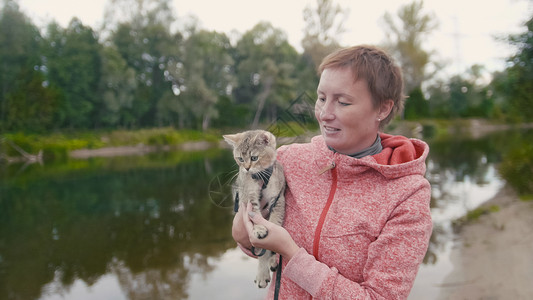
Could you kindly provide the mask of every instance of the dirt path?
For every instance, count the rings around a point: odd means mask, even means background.
[[[451,257],[455,269],[446,278],[441,287],[441,294],[439,299],[466,299],[470,300],[481,299],[533,299],[533,201],[525,202],[520,200],[511,188],[505,187],[492,199],[482,206],[489,207],[495,205],[499,207],[499,211],[483,215],[478,219],[465,224],[458,235]]]

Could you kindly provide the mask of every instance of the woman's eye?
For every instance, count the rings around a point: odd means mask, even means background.
[[[241,162],[244,162],[244,159],[241,157],[236,158]]]
[[[258,157],[256,156],[251,156],[251,161],[257,161]]]

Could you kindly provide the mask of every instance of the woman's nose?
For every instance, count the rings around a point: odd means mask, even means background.
[[[330,101],[325,101],[322,106],[318,107],[319,111],[318,116],[320,120],[330,120],[334,118],[334,112],[333,105],[331,105]]]

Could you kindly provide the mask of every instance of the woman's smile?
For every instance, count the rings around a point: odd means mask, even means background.
[[[340,130],[340,129],[333,127],[325,125],[323,125],[323,126],[325,133],[330,134],[334,134],[339,132]]]

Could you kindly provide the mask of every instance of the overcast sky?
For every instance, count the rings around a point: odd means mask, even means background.
[[[533,0],[424,0],[425,11],[434,13],[439,24],[438,28],[427,41],[426,50],[435,50],[438,58],[448,63],[445,73],[450,74],[462,71],[466,65],[479,64],[486,66],[491,71],[504,68],[504,58],[512,54],[513,49],[500,42],[495,41],[494,37],[526,31],[523,23],[533,14]],[[228,33],[234,30],[241,34],[250,29],[260,21],[269,21],[276,27],[285,31],[292,46],[301,51],[300,43],[305,25],[302,12],[307,5],[315,6],[316,0],[173,0],[174,12],[179,20],[189,15],[195,15],[205,29]],[[349,16],[343,27],[348,31],[342,36],[341,45],[346,46],[358,44],[378,44],[384,41],[383,15],[387,12],[395,15],[399,7],[412,2],[407,0],[337,0],[334,2],[349,10]],[[84,24],[97,30],[101,25],[107,0],[19,0],[20,8],[35,21],[36,25],[40,26],[54,19],[65,28],[74,16],[80,18]]]

